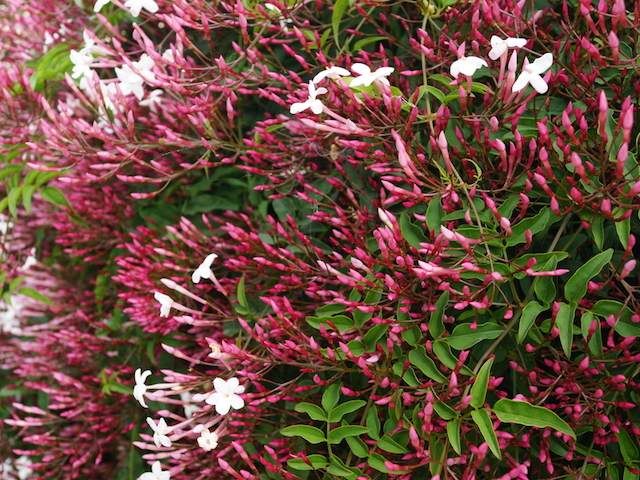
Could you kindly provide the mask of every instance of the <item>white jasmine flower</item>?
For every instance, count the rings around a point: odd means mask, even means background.
[[[334,79],[338,79],[342,77],[347,77],[352,74],[346,69],[341,67],[333,66],[320,72],[313,78],[312,82],[317,85],[320,82],[326,78]]]
[[[123,95],[127,95],[134,94],[140,101],[144,95],[144,79],[130,68],[127,64],[120,68],[114,68],[118,79],[120,81],[119,86]]]
[[[393,73],[394,69],[393,67],[381,67],[372,72],[369,66],[362,63],[355,63],[351,66],[351,70],[359,76],[352,80],[349,85],[351,87],[365,86],[366,87],[371,85],[376,81],[386,85],[390,85],[387,77]]]
[[[91,67],[93,62],[93,58],[88,52],[83,49],[79,51],[75,50],[70,50],[69,58],[73,66],[71,74],[71,77],[78,80],[91,75]]]
[[[206,428],[201,431],[201,434],[197,440],[198,444],[203,450],[208,451],[214,450],[218,445],[219,436],[215,432],[211,432]]]
[[[199,283],[202,278],[209,279],[214,279],[214,274],[211,268],[213,262],[217,259],[218,255],[214,253],[210,253],[204,260],[194,271],[192,275],[192,279],[193,283]]]
[[[472,56],[465,56],[467,57],[462,57],[452,63],[450,67],[450,73],[454,78],[458,77],[460,73],[466,76],[471,77],[477,70],[483,66],[486,67],[488,66],[487,62],[483,59],[478,57]]]
[[[167,434],[171,432],[171,430],[168,426],[164,418],[160,418],[157,425],[152,418],[148,417],[146,419],[147,423],[154,432],[153,439],[155,444],[158,448],[162,446],[167,448],[171,447],[172,443]]]
[[[504,40],[494,35],[492,36],[490,41],[492,47],[488,55],[491,60],[496,60],[506,53],[510,48],[521,48],[525,46],[528,40],[521,38],[515,38],[509,37]]]
[[[162,103],[162,99],[161,99],[163,92],[161,89],[155,89],[148,93],[147,97],[143,100],[139,102],[140,105],[149,108],[152,112],[156,112],[158,106]]]
[[[151,57],[146,54],[142,54],[138,61],[133,63],[134,66],[139,75],[143,77],[146,81],[155,81],[155,75],[152,70],[155,65],[155,63]]]
[[[538,93],[542,94],[546,93],[548,89],[548,85],[541,75],[550,68],[553,62],[553,57],[551,53],[547,53],[536,59],[533,63],[529,63],[526,58],[521,72],[512,87],[512,92],[516,93],[524,89],[529,83]]]
[[[162,58],[172,63],[175,61],[173,51],[170,49],[168,49],[164,51],[162,55]]]
[[[159,8],[155,0],[126,0],[124,5],[130,12],[133,17],[138,17],[143,9],[147,10],[151,13],[156,13]]]
[[[193,400],[191,392],[180,392],[180,398],[183,405],[184,413],[186,418],[191,418],[200,408],[192,402]]]
[[[105,6],[110,3],[110,0],[97,0],[95,3],[94,8],[94,12],[97,13]]]
[[[244,407],[244,401],[239,394],[244,393],[244,387],[239,385],[239,381],[237,378],[233,377],[228,380],[217,378],[214,379],[214,392],[207,396],[206,403],[215,406],[216,412],[221,415],[226,415],[231,408],[237,410]]]
[[[147,370],[143,371],[138,368],[135,372],[135,385],[133,391],[133,397],[145,408],[149,408],[145,402],[144,396],[148,388],[145,384],[146,379],[151,375],[151,371]]]
[[[137,480],[170,480],[171,476],[169,471],[162,471],[161,462],[157,461],[153,463],[151,472],[147,472],[139,476]]]
[[[321,101],[317,99],[317,96],[327,93],[327,89],[323,87],[316,88],[314,83],[311,80],[308,84],[308,99],[304,102],[297,102],[291,105],[290,109],[290,113],[297,114],[305,110],[309,109],[315,114],[320,114],[323,110],[324,106]]]
[[[174,301],[168,295],[158,292],[154,292],[154,299],[160,303],[160,317],[168,317],[171,309],[174,303]]]

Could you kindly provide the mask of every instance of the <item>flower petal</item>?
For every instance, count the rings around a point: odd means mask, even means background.
[[[231,407],[231,403],[229,398],[227,397],[223,397],[225,398],[221,398],[216,402],[215,407],[216,412],[221,415],[226,415],[229,411]]]
[[[529,82],[532,86],[538,93],[543,94],[548,91],[548,85],[544,79],[540,75],[536,74],[532,74],[529,79]]]
[[[553,56],[551,53],[547,53],[542,56],[538,58],[531,64],[530,64],[529,68],[532,73],[542,74],[552,66],[553,62]]]
[[[522,71],[514,83],[512,87],[512,92],[516,93],[522,91],[526,86],[529,82],[530,75],[528,72]]]
[[[359,75],[367,75],[371,73],[370,67],[365,64],[361,63],[353,63],[351,67],[352,72],[353,72]]]
[[[230,398],[230,403],[231,407],[237,410],[243,408],[245,404],[243,398],[238,395],[232,395]]]

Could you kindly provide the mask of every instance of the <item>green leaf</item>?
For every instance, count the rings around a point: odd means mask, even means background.
[[[434,361],[430,358],[427,355],[424,347],[421,346],[409,352],[408,356],[409,362],[420,370],[425,375],[429,378],[439,383],[444,383],[447,379],[438,369]]]
[[[386,459],[380,454],[374,453],[369,456],[368,461],[368,465],[374,469],[380,472],[385,473],[389,473],[388,469],[386,468],[385,463]]]
[[[556,318],[556,324],[560,332],[560,339],[563,350],[568,359],[571,357],[571,353],[573,341],[573,336],[574,320],[576,307],[573,305],[569,305],[565,303],[561,303]]]
[[[448,439],[455,452],[459,455],[461,454],[461,440],[460,435],[461,419],[457,418],[448,422],[447,423],[446,428]]]
[[[627,248],[631,225],[630,224],[630,218],[626,218],[625,220],[619,221],[615,223],[615,228],[617,236],[620,242],[624,249]]]
[[[383,36],[369,36],[371,37],[366,37],[359,40],[354,43],[353,47],[352,52],[355,53],[363,49],[367,46],[378,42],[387,39]]]
[[[490,449],[496,458],[501,459],[501,453],[497,438],[489,415],[486,409],[471,410],[471,416],[474,422],[478,427],[484,439],[487,443]]]
[[[593,237],[595,243],[599,250],[602,250],[604,243],[604,218],[600,216],[595,216],[592,221],[590,231]]]
[[[634,468],[638,468],[640,460],[640,454],[638,448],[635,444],[632,438],[629,434],[624,428],[620,428],[620,430],[617,435],[618,443],[620,450],[626,466],[629,466]]]
[[[367,446],[359,437],[356,436],[352,437],[346,437],[346,441],[352,453],[359,458],[367,458],[369,454],[369,451]]]
[[[356,479],[356,471],[345,465],[339,457],[335,456],[330,456],[330,464],[327,468],[327,472],[335,476],[340,477],[344,477],[352,479]]]
[[[375,405],[371,405],[367,413],[366,419],[366,423],[368,436],[374,439],[380,439],[380,430],[381,426],[377,408]]]
[[[17,211],[18,199],[20,198],[22,187],[16,187],[11,189],[7,196],[8,205],[9,211],[13,217],[17,217]]]
[[[55,205],[62,206],[68,206],[68,202],[63,192],[59,189],[55,187],[47,186],[40,190],[40,194],[42,198],[46,201]]]
[[[455,410],[445,403],[441,401],[437,401],[434,405],[434,410],[442,419],[447,420],[451,420],[457,417],[457,414]]]
[[[368,432],[367,427],[356,425],[344,425],[330,431],[328,435],[328,443],[333,444],[337,444],[341,442],[344,438],[349,437],[361,435]]]
[[[339,315],[335,315],[326,317],[309,316],[304,319],[311,326],[316,329],[320,329],[321,324],[322,325],[331,330],[336,330],[341,333],[344,333],[354,329],[354,322],[349,316],[337,314]]]
[[[445,331],[443,320],[443,316],[447,305],[449,300],[449,292],[445,290],[440,296],[436,302],[434,311],[431,314],[429,324],[429,332],[434,339],[440,337]]]
[[[498,324],[491,322],[477,325],[476,329],[472,329],[468,323],[458,325],[453,331],[450,337],[445,338],[445,341],[453,348],[457,350],[465,350],[470,348],[483,340],[487,340],[494,339],[501,335],[504,329]]]
[[[366,402],[362,400],[352,400],[341,404],[332,409],[329,414],[328,419],[329,423],[336,423],[341,421],[344,415],[354,412],[366,405]]]
[[[407,449],[398,443],[389,435],[385,435],[377,442],[377,446],[381,449],[387,452],[397,454],[402,454],[407,453]]]
[[[340,393],[341,383],[334,383],[326,388],[322,396],[321,402],[322,406],[326,412],[330,412],[337,404],[340,397]]]
[[[588,338],[588,347],[591,354],[598,357],[602,356],[602,338],[599,321],[595,319],[592,312],[587,311],[582,313],[581,320],[581,334],[586,342]],[[589,332],[592,322],[597,322],[592,336],[589,339]]]
[[[327,417],[324,410],[320,406],[310,403],[306,402],[302,402],[295,405],[294,409],[296,412],[305,413],[312,419],[318,421],[326,421]]]
[[[333,7],[332,16],[332,27],[333,35],[336,46],[340,45],[339,39],[340,29],[340,24],[345,13],[350,5],[350,0],[336,0]]]
[[[362,338],[362,342],[365,347],[368,351],[374,351],[378,342],[384,335],[387,331],[390,325],[386,324],[379,324],[372,327]]]
[[[512,227],[512,233],[506,240],[506,246],[514,246],[526,242],[526,231],[529,230],[534,235],[544,230],[547,226],[551,224],[552,216],[549,208],[544,208],[539,213],[532,217],[524,219]]]
[[[398,223],[403,237],[409,244],[415,248],[419,248],[422,242],[426,241],[426,237],[421,229],[411,222],[409,216],[406,212],[402,212],[399,217]]]
[[[471,405],[475,408],[480,408],[484,406],[492,364],[493,364],[493,357],[484,363],[480,369],[470,391],[471,395]]]
[[[493,407],[493,410],[501,422],[544,428],[551,428],[570,436],[575,439],[576,437],[575,433],[570,426],[555,413],[547,408],[532,405],[526,402],[507,399],[499,399]]]
[[[636,323],[631,320],[633,312],[629,307],[617,301],[605,299],[595,303],[591,309],[593,313],[604,318],[614,315],[617,319],[614,329],[620,335],[624,337],[632,336],[636,337],[640,337],[640,324]]]
[[[325,441],[325,436],[323,432],[319,429],[315,427],[304,425],[293,425],[281,429],[281,434],[287,437],[292,437],[296,436],[301,437],[310,443],[315,444],[321,443]]]
[[[572,303],[577,303],[586,295],[588,282],[593,278],[600,273],[604,266],[611,261],[613,254],[613,249],[608,249],[596,255],[578,268],[568,280],[564,288],[564,294],[566,299]]]
[[[519,322],[518,328],[517,339],[518,343],[522,343],[531,327],[540,313],[547,310],[549,308],[541,305],[535,301],[530,301],[523,309]]]
[[[321,469],[325,468],[329,464],[325,456],[318,454],[312,454],[307,456],[308,462],[303,459],[299,458],[289,459],[286,464],[291,468],[302,471],[308,471]]]
[[[427,207],[426,216],[426,222],[429,229],[439,235],[443,214],[443,210],[442,208],[440,196],[436,194],[429,202]]]

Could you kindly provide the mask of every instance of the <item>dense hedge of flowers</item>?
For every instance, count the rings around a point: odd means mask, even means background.
[[[640,94],[640,2],[616,0],[271,0],[5,0],[0,7],[0,479],[380,479],[640,479],[640,275],[636,265],[640,204],[638,101]]]

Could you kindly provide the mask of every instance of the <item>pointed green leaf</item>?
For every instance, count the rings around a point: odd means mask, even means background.
[[[315,444],[321,443],[325,441],[325,436],[323,432],[319,429],[315,427],[304,425],[293,425],[281,429],[281,434],[287,437],[297,436],[301,437],[310,443]]]
[[[458,416],[455,410],[445,403],[441,401],[439,401],[434,404],[434,409],[441,418],[445,420],[451,420]]]
[[[374,439],[380,439],[380,431],[381,425],[379,420],[377,407],[373,404],[369,409],[367,413],[366,419],[366,423],[368,436]]]
[[[357,436],[351,437],[346,437],[346,441],[352,453],[359,458],[367,458],[369,454],[369,450],[366,444]]]
[[[571,353],[573,341],[573,335],[575,311],[576,310],[575,306],[561,303],[556,318],[556,324],[560,332],[560,339],[563,350],[568,359],[571,357]]]
[[[340,393],[341,383],[335,383],[326,387],[326,388],[322,396],[321,402],[322,406],[326,412],[330,412],[334,406],[338,403],[340,397]]]
[[[457,418],[448,422],[447,423],[446,428],[447,434],[449,441],[455,452],[459,455],[461,454],[461,440],[460,435],[461,419]]]
[[[605,265],[611,261],[613,254],[613,249],[608,249],[596,255],[578,268],[568,280],[564,288],[564,293],[565,297],[569,302],[577,304],[585,295],[587,291],[587,286],[589,281],[601,272]]]
[[[402,454],[407,453],[407,449],[395,441],[390,435],[385,435],[377,442],[377,446],[381,449],[387,452],[397,454]]]
[[[598,357],[602,356],[602,336],[599,322],[589,310],[582,313],[581,320],[581,332],[585,342],[588,338],[588,347],[591,354]],[[589,339],[589,336],[592,322],[596,323],[593,333]]]
[[[554,412],[546,408],[532,405],[526,402],[507,399],[499,399],[493,407],[493,410],[501,422],[517,424],[542,428],[551,428],[568,435],[575,439],[575,434],[571,427]]]
[[[426,214],[426,222],[429,229],[437,234],[440,233],[440,229],[443,215],[443,211],[441,203],[440,196],[436,195],[429,201]]]
[[[446,291],[441,294],[436,303],[434,311],[431,314],[429,324],[429,332],[434,339],[438,338],[445,332],[445,328],[443,322],[443,316],[447,305],[449,300],[449,293],[450,292]]]
[[[451,347],[457,350],[466,350],[484,340],[495,339],[503,333],[503,327],[494,322],[488,322],[486,323],[477,325],[476,328],[472,328],[470,324],[467,323],[458,325],[453,331],[450,337],[447,337],[445,340]]]
[[[547,310],[549,308],[541,305],[535,301],[530,301],[523,309],[521,316],[519,320],[517,338],[518,343],[522,343],[524,340],[531,327],[540,313]]]
[[[491,369],[493,362],[493,357],[484,363],[478,372],[477,376],[471,389],[471,405],[475,408],[480,408],[484,406]]]
[[[307,456],[308,462],[301,458],[295,458],[287,460],[287,465],[291,468],[301,471],[308,471],[321,469],[327,466],[328,462],[325,456],[317,454],[312,454]]]
[[[362,400],[352,400],[341,404],[333,408],[329,414],[329,423],[336,423],[341,421],[344,415],[354,412],[363,407],[367,403]]]
[[[496,434],[493,427],[490,417],[486,409],[471,410],[471,416],[474,422],[478,427],[484,439],[487,443],[490,449],[496,458],[501,459],[501,453]]]
[[[357,436],[365,433],[369,430],[366,427],[357,425],[344,425],[330,431],[328,435],[328,443],[332,444],[336,444],[341,442],[344,438],[352,436]]]
[[[326,421],[327,417],[323,409],[319,406],[311,403],[306,402],[302,402],[295,405],[294,410],[301,413],[306,413],[311,419],[319,421]]]
[[[424,347],[421,346],[409,352],[408,357],[411,364],[418,368],[421,372],[429,378],[439,383],[443,383],[446,381],[446,377],[439,371],[434,361],[430,358],[427,355]]]
[[[332,27],[333,35],[336,46],[339,46],[340,23],[350,4],[350,0],[336,0],[333,7],[332,16]]]

